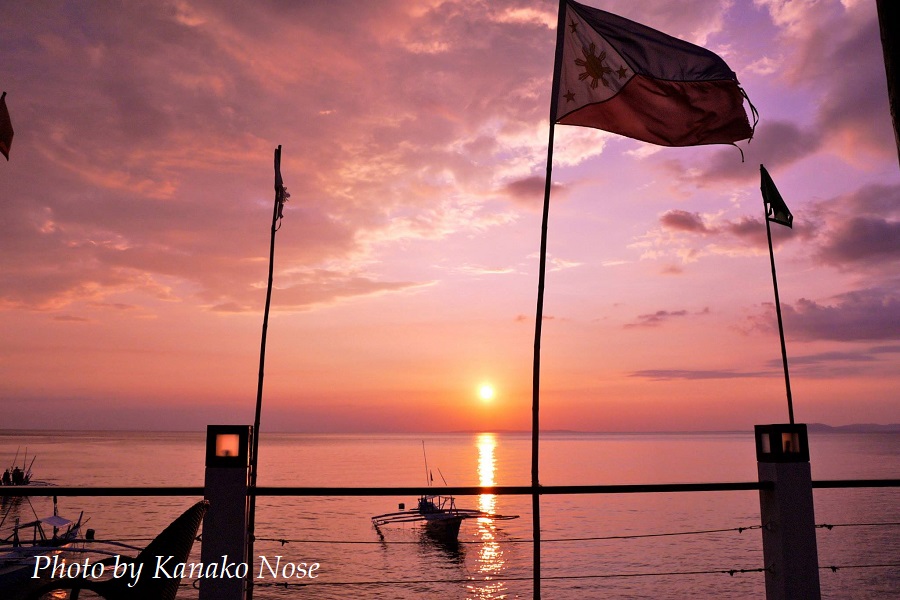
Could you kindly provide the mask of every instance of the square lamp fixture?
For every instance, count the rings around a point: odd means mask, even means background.
[[[771,424],[769,425],[755,425],[756,454],[758,462],[809,462],[809,448],[806,424]]]
[[[208,425],[206,452],[206,467],[245,468],[249,467],[249,445],[252,427],[248,425]]]

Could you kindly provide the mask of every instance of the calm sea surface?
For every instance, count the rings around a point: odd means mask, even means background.
[[[472,520],[463,523],[458,547],[445,547],[424,537],[414,524],[382,528],[382,540],[369,517],[414,504],[414,498],[259,498],[255,553],[292,562],[319,563],[318,577],[307,586],[256,587],[255,598],[503,599],[532,597],[531,497],[477,496],[457,498],[458,506],[522,517],[510,521]],[[764,574],[727,572],[762,567],[761,531],[736,529],[759,525],[758,492],[741,492],[546,496],[541,499],[543,596],[552,600],[592,598],[764,598]],[[443,476],[449,485],[530,485],[530,434],[327,435],[262,434],[258,484],[266,486],[420,486],[426,483],[422,441],[436,482]],[[547,434],[541,437],[541,483],[545,485],[722,482],[756,481],[757,477],[752,433],[702,434]],[[0,463],[11,463],[18,448],[35,457],[34,481],[66,486],[199,486],[203,484],[205,433],[0,432]],[[900,598],[900,489],[815,490],[816,523],[841,526],[817,529],[820,566],[847,567],[820,571],[824,599]],[[60,497],[60,514],[73,517],[83,510],[98,538],[129,540],[142,547],[196,498],[112,498]],[[814,434],[810,434],[812,479],[900,478],[900,434]],[[51,514],[50,499],[35,498],[3,507],[13,517]],[[178,598],[197,598],[197,591],[185,585]]]

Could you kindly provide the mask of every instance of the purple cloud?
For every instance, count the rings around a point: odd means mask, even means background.
[[[659,220],[663,227],[674,230],[691,232],[696,233],[709,233],[710,231],[699,214],[681,210],[670,210],[662,215]]]
[[[641,378],[660,381],[673,380],[705,380],[759,378],[764,377],[772,377],[775,371],[737,371],[725,369],[719,370],[696,370],[674,369],[650,369],[635,371],[629,374],[630,377]]]
[[[813,300],[802,298],[793,304],[782,304],[782,310],[786,337],[809,341],[827,340],[844,342],[874,340],[900,340],[900,299],[895,292],[884,288],[868,288],[840,294],[834,297],[830,303],[820,303]],[[774,308],[770,305],[765,313],[750,318],[755,328],[770,331],[775,327]]]

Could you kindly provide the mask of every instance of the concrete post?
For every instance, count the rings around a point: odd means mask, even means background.
[[[817,600],[821,599],[807,429],[805,424],[776,424],[772,425],[756,425],[755,432],[759,482],[771,484],[771,489],[760,489],[760,500],[767,600]]]
[[[247,557],[247,528],[249,509],[248,495],[249,475],[249,449],[252,427],[248,425],[228,426],[208,425],[207,437],[205,488],[205,498],[211,503],[204,519],[201,548],[201,560],[205,567],[212,564],[220,564],[215,577],[199,579],[199,600],[244,600],[246,594],[245,581],[252,566]],[[233,565],[228,571],[229,576],[222,576],[226,565]]]

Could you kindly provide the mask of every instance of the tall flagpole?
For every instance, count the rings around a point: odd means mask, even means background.
[[[274,158],[275,180],[274,184],[275,192],[275,197],[271,229],[267,290],[262,329],[257,394],[250,461],[249,489],[250,493],[249,504],[247,554],[251,565],[253,561],[253,550],[255,535],[255,517],[256,497],[255,493],[257,480],[258,452],[263,389],[267,332],[273,282],[273,275],[275,240],[276,233],[280,227],[284,204],[289,196],[283,184],[280,167],[281,161],[281,144],[275,151]],[[246,579],[247,583],[246,600],[252,600],[253,592],[253,579],[251,575]]]
[[[794,424],[794,418],[787,356],[784,336],[782,316],[779,297],[771,233],[770,221],[768,216],[769,208],[764,197],[763,201],[764,205],[767,236],[773,282],[776,309],[780,340],[785,382],[790,424]]]
[[[533,365],[532,441],[532,466],[531,471],[532,487],[533,541],[533,600],[541,600],[541,536],[540,513],[539,456],[539,441],[540,437],[539,416],[540,394],[540,355],[547,248],[547,238],[554,138],[556,116],[565,20],[565,0],[560,0],[557,30],[557,38],[551,99],[545,186],[543,204],[538,288],[536,308]]]

